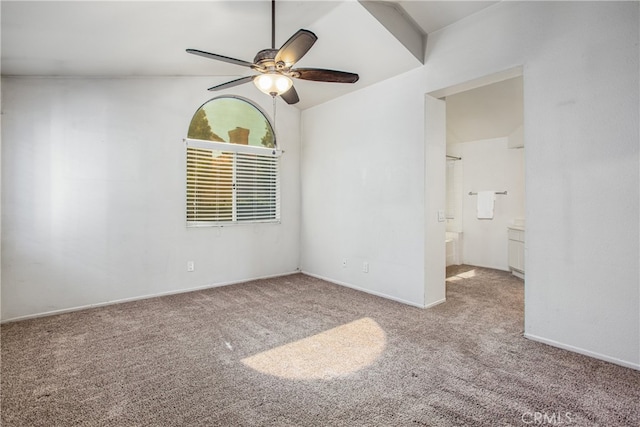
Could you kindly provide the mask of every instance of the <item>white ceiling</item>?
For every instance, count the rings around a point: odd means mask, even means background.
[[[432,1],[398,0],[395,2],[400,5],[406,14],[427,34],[436,31],[494,4],[500,1],[483,1],[479,0],[469,1]]]
[[[452,95],[446,97],[447,143],[457,143],[504,137],[508,136],[523,125],[523,80],[520,76]]]
[[[211,76],[211,86],[252,73],[251,69],[187,54],[185,48],[195,48],[251,62],[258,51],[271,46],[271,2],[267,0],[247,1],[13,1],[2,0],[1,7],[2,75],[72,76]],[[296,80],[295,84],[301,99],[297,107],[304,109],[420,66],[420,62],[357,1],[301,1],[281,0],[276,3],[276,48],[300,28],[310,29],[318,36],[318,41],[297,66],[334,69],[359,73],[360,81],[353,85],[311,82]],[[428,34],[491,5],[494,1],[394,1],[388,3]]]

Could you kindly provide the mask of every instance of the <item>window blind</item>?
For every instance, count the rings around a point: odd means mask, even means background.
[[[270,222],[279,221],[280,215],[279,162],[281,151],[268,148],[226,143],[186,139],[186,214],[188,226],[203,226],[224,223],[257,222]]]

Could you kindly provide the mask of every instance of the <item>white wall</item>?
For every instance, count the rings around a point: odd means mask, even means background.
[[[456,163],[463,169],[460,175],[462,179],[461,191],[462,205],[462,251],[463,263],[471,265],[504,270],[508,270],[507,227],[513,224],[515,218],[525,218],[524,149],[507,149],[507,137],[454,144],[458,146],[456,151],[462,159]],[[467,194],[471,192],[477,193],[484,190],[507,191],[507,195],[496,195],[493,219],[477,219],[477,196]]]
[[[445,188],[446,176],[446,104],[444,100],[438,99],[429,95],[425,95],[424,125],[425,131],[424,141],[425,149],[424,167],[425,177],[423,191],[425,195],[424,242],[425,251],[424,256],[424,287],[425,291],[424,304],[425,308],[446,302],[445,272],[446,260],[446,250],[445,235],[446,225],[445,218],[446,192]],[[440,186],[428,186],[432,182],[440,182]]]
[[[350,95],[304,111],[302,115],[303,122],[301,171],[302,187],[302,268],[304,272],[418,306],[424,306],[424,128],[424,92],[420,90],[421,72],[417,71],[365,88]],[[362,262],[369,262],[369,273],[362,272]],[[342,267],[342,259],[347,259],[347,267]]]
[[[531,49],[525,73],[525,117],[527,213],[525,334],[530,337],[640,368],[639,185],[639,82],[638,53],[639,25],[638,2],[620,3],[596,3],[547,5],[548,14],[535,13],[532,25],[539,24],[536,33],[546,34],[535,49]],[[558,21],[572,24],[558,26]]]
[[[423,289],[419,241],[424,229],[422,222],[424,188],[419,178],[425,175],[422,95],[518,66],[523,68],[526,154],[526,213],[527,227],[525,305],[525,330],[528,337],[636,368],[640,367],[639,144],[638,2],[502,2],[429,36],[425,67],[304,112],[302,161],[303,202],[302,267],[309,272],[376,292],[417,302]],[[368,276],[340,267],[341,257],[376,260]],[[387,153],[392,153],[398,162],[390,162]]]
[[[282,160],[282,224],[243,225],[220,228],[185,228],[185,166],[183,141],[190,121],[197,108],[213,96],[206,89],[210,82],[202,78],[87,79],[69,78],[28,78],[8,77],[2,79],[2,206],[2,320],[12,319],[103,303],[293,272],[299,264],[299,110],[279,103],[277,129],[281,148],[285,150]],[[260,102],[267,113],[272,115],[271,98],[256,93],[253,87],[240,87],[234,92]],[[186,272],[187,260],[195,261],[195,272]]]

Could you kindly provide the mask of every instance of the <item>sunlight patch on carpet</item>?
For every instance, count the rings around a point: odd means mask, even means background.
[[[342,376],[355,372],[368,366],[375,362],[385,349],[386,345],[386,335],[382,328],[371,318],[363,318],[297,341],[265,351],[241,360],[243,364],[262,373],[288,379],[328,379]]]
[[[466,279],[475,277],[476,273],[475,268],[471,270],[457,274],[458,275],[447,277],[446,280],[448,282],[454,282]]]

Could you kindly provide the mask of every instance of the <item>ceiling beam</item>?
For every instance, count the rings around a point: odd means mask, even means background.
[[[411,17],[403,10],[401,6],[394,2],[385,1],[363,0],[358,0],[361,5],[377,20],[422,64],[424,64],[425,50],[426,40],[427,36]]]

